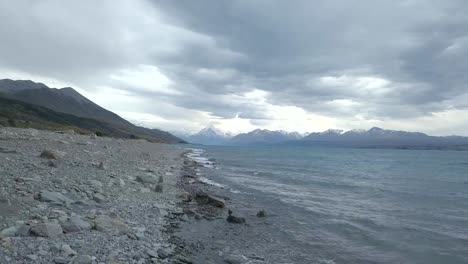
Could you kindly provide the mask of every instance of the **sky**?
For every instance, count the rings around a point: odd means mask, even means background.
[[[70,86],[98,104],[137,124],[173,131],[196,131],[210,125],[234,133],[246,132],[258,128],[304,132],[323,131],[327,129],[366,129],[375,126],[391,129],[425,132],[434,135],[468,135],[468,0],[348,0],[254,0],[201,0],[195,1],[151,0],[90,0],[72,1],[50,0],[0,0],[0,78],[31,79],[57,88]]]

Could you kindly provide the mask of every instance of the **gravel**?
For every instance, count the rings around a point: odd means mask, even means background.
[[[189,252],[182,250],[183,242],[173,237],[183,213],[178,198],[181,192],[176,184],[183,168],[183,146],[150,143],[143,140],[127,140],[81,135],[68,131],[56,132],[0,127],[0,209],[0,263],[189,263]]]

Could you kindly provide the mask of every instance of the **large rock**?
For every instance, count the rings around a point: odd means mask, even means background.
[[[66,233],[78,232],[86,230],[90,230],[92,228],[91,224],[83,220],[81,217],[77,216],[71,216],[70,219],[65,222],[64,222],[61,224],[63,229]]]
[[[43,223],[32,227],[30,231],[33,235],[41,237],[49,237],[53,238],[58,236],[63,233],[62,227],[58,224],[52,223]]]
[[[106,198],[103,194],[99,193],[97,193],[93,195],[93,200],[98,203],[102,203],[106,202]]]
[[[163,191],[163,185],[161,184],[157,184],[154,189],[155,193],[156,192],[162,193]]]
[[[155,183],[156,181],[156,180],[155,176],[151,175],[139,175],[137,176],[136,177],[136,181],[142,183]]]
[[[223,198],[211,195],[204,193],[197,193],[196,198],[197,202],[200,204],[207,204],[215,206],[220,208],[224,208],[225,206],[225,201]]]
[[[245,223],[245,218],[241,217],[237,217],[233,215],[232,216],[232,211],[230,210],[229,209],[228,214],[229,214],[226,220],[230,223],[234,223],[238,224]]]
[[[74,201],[68,198],[62,194],[58,192],[54,192],[42,190],[37,196],[38,200],[42,201],[43,202],[47,202],[59,204],[72,204]]]
[[[260,210],[256,215],[256,216],[261,218],[262,217],[266,217],[267,215],[266,211],[264,210]]]
[[[120,235],[128,233],[129,229],[129,228],[125,223],[118,219],[105,215],[100,215],[96,217],[95,222],[95,229],[99,231],[113,234]]]
[[[157,250],[158,257],[162,259],[164,259],[168,258],[171,254],[171,253],[164,249],[161,248]]]
[[[0,237],[12,237],[16,235],[17,229],[15,226],[13,226],[2,230],[0,233]]]
[[[40,157],[48,159],[52,159],[56,160],[61,159],[66,155],[66,153],[61,151],[50,149],[45,149],[41,152]]]
[[[74,259],[73,259],[72,263],[75,264],[89,264],[93,263],[93,260],[91,256],[87,255],[80,255],[78,256]]]

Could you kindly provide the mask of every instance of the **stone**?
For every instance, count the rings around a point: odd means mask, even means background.
[[[163,183],[164,181],[164,180],[163,176],[159,176],[158,183]]]
[[[53,238],[58,236],[62,234],[63,232],[62,228],[59,224],[53,223],[44,223],[33,226],[30,231],[33,235],[41,237],[48,237]]]
[[[147,250],[146,252],[148,256],[152,257],[150,258],[154,258],[158,257],[158,255],[156,251],[152,250]]]
[[[66,155],[66,153],[61,151],[50,149],[45,149],[41,152],[40,157],[48,159],[52,159],[56,160],[61,159]]]
[[[225,207],[225,201],[223,198],[211,195],[204,193],[197,193],[196,198],[196,199],[198,203],[212,205],[216,207],[223,208]]]
[[[2,230],[0,233],[0,237],[12,237],[16,235],[17,229],[15,226],[13,226]]]
[[[266,217],[267,215],[265,210],[261,210],[255,215],[258,217]]]
[[[77,254],[78,253],[69,246],[70,245],[63,243],[60,249],[61,253],[62,252],[64,256],[68,257],[69,256],[76,256]]]
[[[244,263],[244,261],[241,257],[235,256],[227,256],[224,260],[225,263],[230,264],[240,264]]]
[[[155,186],[154,191],[157,192],[162,193],[163,191],[163,185],[159,184]]]
[[[150,193],[151,191],[151,189],[143,187],[141,187],[140,190],[141,193]]]
[[[54,259],[54,263],[59,264],[68,264],[70,261],[67,259],[63,257],[55,257]]]
[[[155,183],[156,181],[155,177],[151,175],[140,175],[136,176],[136,181],[142,183]]]
[[[99,193],[97,193],[93,195],[93,200],[98,203],[102,203],[106,202],[106,198],[104,197],[105,196]]]
[[[38,256],[33,254],[28,254],[30,255],[26,255],[26,258],[32,261],[36,261],[38,258]]]
[[[62,194],[58,192],[54,192],[48,191],[43,190],[38,194],[37,199],[43,202],[47,202],[59,204],[70,204],[74,202],[74,201],[66,197]]]
[[[95,180],[91,180],[87,183],[91,186],[96,189],[98,189],[102,188],[103,184],[99,181]]]
[[[245,218],[233,216],[231,210],[228,211],[229,216],[227,217],[227,221],[230,223],[236,223],[238,224],[245,223]]]
[[[96,217],[95,222],[95,229],[102,232],[115,234],[117,235],[121,235],[125,234],[129,231],[129,227],[124,223],[121,220],[112,218],[106,215],[100,215]]]
[[[91,256],[87,255],[81,255],[77,256],[77,257],[73,259],[72,263],[75,264],[92,264],[93,260]]]
[[[22,237],[25,237],[29,235],[30,233],[31,226],[29,225],[24,224],[20,225],[17,229],[16,234],[16,236]]]
[[[103,170],[107,169],[107,167],[105,166],[103,162],[100,162],[97,166],[97,168]]]
[[[172,254],[166,250],[162,248],[161,248],[157,250],[158,257],[162,259],[165,259],[167,258]]]
[[[123,179],[119,179],[119,185],[122,187],[126,186],[125,185],[125,181]]]
[[[57,168],[58,166],[58,164],[56,160],[49,160],[48,159],[47,164],[49,167]]]
[[[184,202],[190,202],[192,199],[191,194],[187,192],[182,192],[178,194],[178,197]]]
[[[65,232],[66,233],[78,232],[87,230],[91,230],[91,224],[85,221],[79,216],[78,216],[74,215],[76,216],[71,216],[69,220],[61,224],[63,229]]]
[[[20,153],[15,150],[5,148],[1,147],[0,148],[0,153],[11,154],[18,154]]]

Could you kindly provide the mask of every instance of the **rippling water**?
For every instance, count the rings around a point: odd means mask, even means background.
[[[278,263],[468,263],[468,152],[438,151],[379,150],[287,147],[215,147],[201,146],[206,151],[195,155],[214,159],[214,163],[203,171],[208,181],[229,192],[239,206],[253,211],[264,208],[269,212],[271,225],[265,227],[271,239],[266,248],[266,254],[277,254]]]

